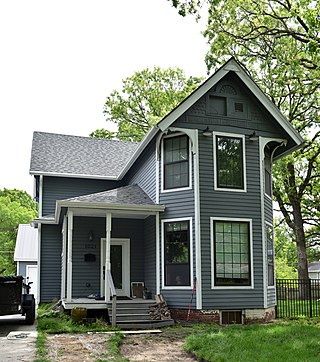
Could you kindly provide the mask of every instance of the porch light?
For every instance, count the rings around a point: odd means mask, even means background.
[[[88,239],[90,242],[93,241],[94,237],[93,233],[94,232],[90,231],[88,237]]]
[[[255,131],[252,131],[254,132],[250,135],[249,136],[249,140],[252,141],[256,141],[260,138],[257,136]]]
[[[203,132],[203,136],[208,137],[212,136],[212,132],[210,131],[208,125],[205,130]]]

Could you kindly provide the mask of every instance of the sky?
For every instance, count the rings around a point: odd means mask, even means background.
[[[204,59],[208,48],[205,39],[201,33],[204,29],[205,19],[198,23],[191,17],[182,18],[167,0],[14,0],[0,2],[0,178],[0,188],[21,189],[33,195],[33,180],[29,173],[30,157],[33,132],[38,131],[83,136],[87,136],[93,131],[99,128],[109,128],[102,110],[106,97],[115,89],[121,89],[122,80],[147,67],[181,67],[188,76],[207,76]]]

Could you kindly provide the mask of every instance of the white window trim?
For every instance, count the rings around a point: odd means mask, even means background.
[[[165,219],[161,220],[161,282],[161,286],[163,290],[190,290],[192,289],[193,279],[193,244],[192,239],[193,241],[193,236],[192,217],[184,217],[186,218]],[[188,221],[189,223],[189,239],[190,261],[190,285],[188,286],[165,286],[165,262],[164,264],[165,257],[165,253],[164,248],[165,240],[164,225],[165,223],[174,222],[182,222],[184,221]]]
[[[191,144],[190,137],[186,134],[182,132],[181,132],[173,134],[164,136],[161,140],[161,193],[167,193],[180,191],[191,190],[192,188],[192,154],[191,149],[192,145]],[[182,136],[185,135],[188,137],[189,158],[189,185],[190,186],[171,189],[165,189],[164,186],[164,139],[181,136]]]
[[[271,228],[272,229],[273,245],[273,254],[274,272],[274,285],[269,286],[268,283],[268,247],[267,243],[268,243],[267,237],[267,233],[265,231],[264,235],[265,233],[265,262],[266,268],[265,266],[266,274],[266,279],[267,289],[269,289],[271,290],[276,288],[275,266],[275,254],[274,235],[274,228],[273,224],[267,221],[265,221],[265,227],[267,226]]]
[[[245,135],[229,133],[219,132],[213,132],[213,148],[214,170],[214,190],[219,191],[241,192],[247,192],[246,162],[245,139]],[[216,141],[216,137],[218,136],[234,138],[238,138],[242,139],[242,144],[243,172],[243,189],[223,188],[218,187],[217,176],[217,162]]]
[[[236,218],[214,217],[210,217],[210,227],[211,249],[211,289],[219,290],[242,289],[240,290],[247,289],[254,289],[254,279],[253,256],[253,246],[252,219],[242,218]],[[214,232],[213,223],[214,221],[231,222],[245,222],[249,223],[250,248],[250,263],[251,273],[250,277],[251,281],[251,285],[247,286],[215,286],[214,284],[215,280],[214,275],[215,275],[214,254],[215,251],[214,246]]]

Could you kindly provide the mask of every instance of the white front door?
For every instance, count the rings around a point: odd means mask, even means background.
[[[26,274],[27,282],[32,282],[30,292],[30,294],[34,294],[34,297],[36,301],[37,299],[37,290],[38,284],[37,282],[38,278],[38,274],[37,276],[38,270],[37,265],[27,265],[26,268]]]
[[[110,248],[111,273],[116,290],[117,296],[130,296],[130,239],[118,239],[112,238]],[[103,296],[105,295],[105,288],[104,277],[106,246],[106,239],[101,239],[101,266],[100,289],[100,295]]]

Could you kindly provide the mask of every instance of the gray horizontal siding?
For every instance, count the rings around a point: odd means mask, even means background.
[[[51,214],[55,212],[56,200],[61,200],[69,198],[104,191],[106,191],[123,185],[116,181],[100,180],[82,179],[74,178],[54,177],[44,176],[43,179],[42,215],[46,215]]]
[[[40,302],[49,302],[60,299],[61,287],[61,261],[62,241],[61,226],[51,225],[42,225],[41,230],[41,259],[40,268],[40,285],[41,289],[40,296]]]
[[[72,297],[85,297],[93,293],[100,293],[100,241],[101,237],[105,237],[105,221],[103,218],[83,217],[74,217],[74,222],[72,242],[72,260],[73,264],[72,281]],[[95,255],[95,262],[86,262],[84,259],[84,255],[89,253]],[[93,235],[93,240],[88,241],[88,236],[91,231]]]
[[[200,184],[201,226],[202,265],[203,309],[227,308],[238,308],[263,307],[263,263],[261,210],[259,160],[259,156],[258,143],[246,141],[246,157],[247,189],[246,193],[238,192],[214,191],[213,152],[212,138],[207,139],[200,135]],[[252,219],[253,247],[253,269],[254,289],[211,289],[211,251],[210,228],[210,217],[239,218]],[[237,130],[241,135],[241,130]]]
[[[267,293],[267,307],[274,307],[276,304],[276,288],[268,288]]]
[[[72,293],[73,297],[85,297],[90,294],[100,292],[100,244],[101,238],[105,238],[105,218],[78,217],[74,217],[73,242],[73,288]],[[123,219],[113,219],[111,237],[114,238],[125,238],[130,239],[130,275],[131,281],[144,281],[144,256],[143,251],[144,249],[143,220]],[[96,262],[84,262],[84,256],[87,252],[96,255]],[[93,232],[94,239],[89,242],[88,239],[89,232]],[[90,248],[85,247],[90,244]]]
[[[154,216],[151,216],[144,220],[144,250],[140,253],[144,255],[144,278],[145,286],[152,295],[153,297],[156,293],[156,234],[156,224]]]
[[[135,184],[139,185],[155,203],[156,199],[156,153],[155,138],[148,146],[141,155],[132,167],[124,179],[124,183],[129,185]]]

